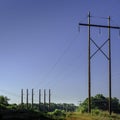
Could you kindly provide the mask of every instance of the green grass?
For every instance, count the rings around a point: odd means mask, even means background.
[[[95,114],[93,113],[90,114],[86,113],[78,113],[80,112],[68,113],[66,119],[67,120],[120,120],[120,114],[116,114],[112,113],[111,117],[108,113],[109,112],[104,112],[100,111],[98,115],[98,111],[96,115],[96,112]]]

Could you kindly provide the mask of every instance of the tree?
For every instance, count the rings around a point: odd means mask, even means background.
[[[108,110],[109,106],[108,107],[109,103],[109,99],[106,97],[105,97],[101,94],[97,94],[96,96],[92,97],[91,98],[91,108],[94,109],[104,110]],[[112,97],[112,111],[116,113],[120,113],[120,106],[119,99],[118,99],[114,97],[113,99]],[[80,106],[78,108],[79,111],[83,112],[87,112],[88,110],[88,99],[87,97],[81,105],[80,103]]]
[[[108,108],[108,102],[107,98],[105,98],[102,94],[98,94],[94,97],[92,97],[92,108],[95,109],[95,108],[103,110],[107,110]]]
[[[8,105],[8,101],[11,100],[5,96],[0,96],[0,104],[7,106]]]
[[[118,100],[115,96],[113,99],[112,97],[112,111],[114,111],[116,113],[120,113],[120,107],[119,98]]]

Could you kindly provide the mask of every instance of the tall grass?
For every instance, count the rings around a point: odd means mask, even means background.
[[[96,110],[92,110],[92,113],[91,114],[85,113],[76,112],[72,113],[68,113],[66,120],[120,120],[120,114],[118,114],[112,113],[112,115],[108,115],[110,114],[106,111],[101,111],[97,109]]]

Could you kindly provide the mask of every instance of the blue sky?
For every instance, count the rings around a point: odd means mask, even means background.
[[[78,22],[87,23],[87,15],[90,10],[92,17],[90,22],[97,24],[101,24],[108,25],[107,17],[111,15],[111,25],[120,26],[119,0],[98,0],[32,0],[1,0],[0,3],[0,82],[1,80],[0,89],[0,94],[7,96],[12,100],[9,102],[15,102],[20,103],[20,92],[23,87],[24,91],[24,98],[25,96],[25,91],[28,87],[29,91],[29,97],[31,100],[31,89],[34,88],[35,96],[35,101],[38,102],[38,89],[42,89],[42,95],[45,88],[47,91],[47,98],[48,96],[48,89],[51,89],[52,97],[52,102],[62,103],[64,102],[77,104],[82,101],[87,97],[88,86],[87,81],[87,61],[88,31],[87,27],[80,27],[80,33],[78,30]],[[99,52],[92,60],[92,95],[100,93],[105,94],[103,95],[108,96],[108,64],[106,58]],[[120,76],[120,53],[119,55],[120,47],[119,48],[120,41],[119,30],[111,30],[112,54],[112,96],[120,99],[119,88],[120,80],[119,82]],[[107,29],[102,29],[96,28],[91,30],[91,38],[101,45],[104,41],[108,39],[107,34]],[[107,45],[105,45],[103,49],[107,53]],[[92,53],[96,49],[92,44]]]

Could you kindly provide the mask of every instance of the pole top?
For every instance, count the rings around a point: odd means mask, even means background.
[[[90,10],[88,13],[88,17],[90,17]]]
[[[108,17],[109,21],[111,17],[109,15]]]

